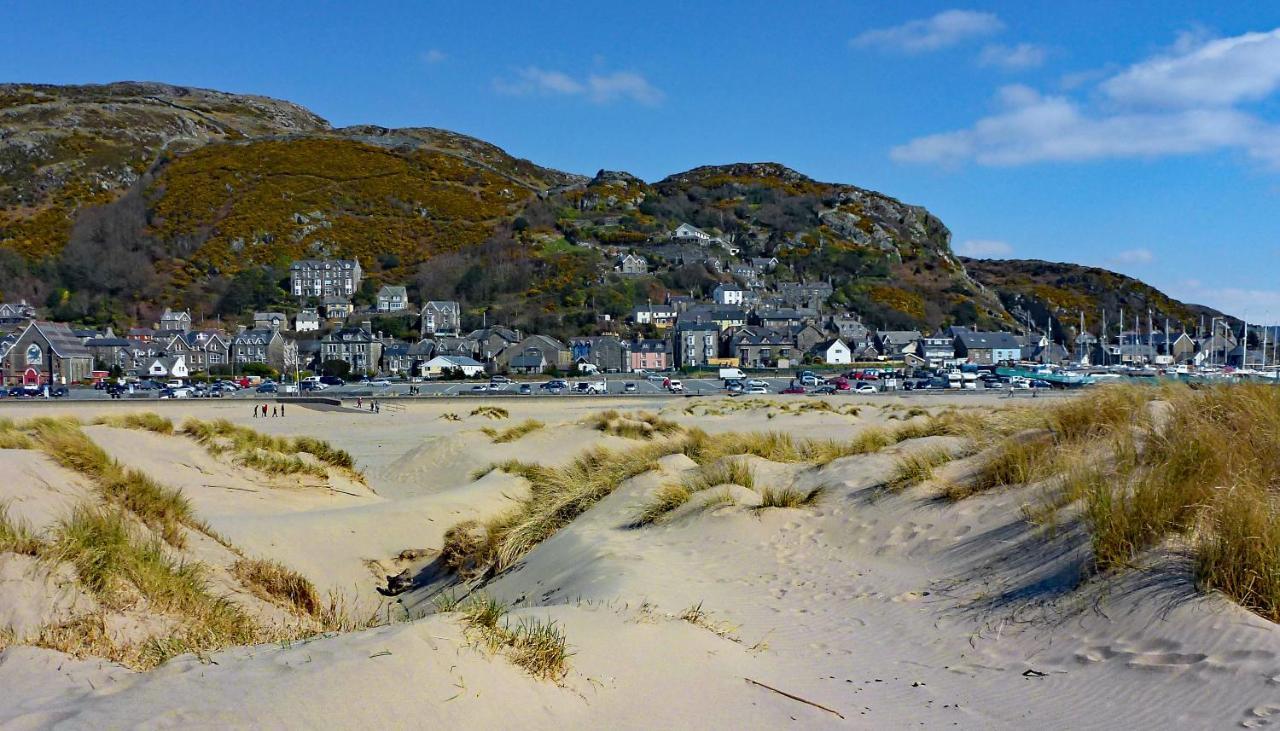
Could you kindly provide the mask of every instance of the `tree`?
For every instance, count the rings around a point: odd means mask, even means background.
[[[341,378],[345,380],[350,374],[351,369],[350,364],[343,360],[334,359],[324,361],[321,365],[320,371],[322,375]]]

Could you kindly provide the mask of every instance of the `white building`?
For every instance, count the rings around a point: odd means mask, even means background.
[[[734,284],[724,284],[722,283],[715,288],[713,292],[713,299],[717,304],[724,305],[740,306],[744,303],[746,295],[746,290],[741,286]]]
[[[471,358],[463,356],[452,356],[442,355],[431,359],[422,366],[423,372],[428,376],[439,376],[453,370],[461,370],[464,375],[468,377],[478,376],[484,372],[484,365]]]
[[[846,365],[852,363],[852,351],[842,339],[836,339],[816,344],[810,352],[821,360],[825,365]]]
[[[316,309],[312,308],[304,308],[298,312],[295,318],[295,325],[294,330],[297,332],[318,331],[320,328],[320,316]]]
[[[152,378],[176,378],[185,379],[189,377],[189,371],[185,361],[185,356],[180,355],[156,358],[151,361],[147,369],[148,376]]]

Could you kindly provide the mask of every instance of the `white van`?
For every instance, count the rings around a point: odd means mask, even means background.
[[[719,368],[719,378],[722,380],[738,380],[746,378],[744,371],[739,368]]]

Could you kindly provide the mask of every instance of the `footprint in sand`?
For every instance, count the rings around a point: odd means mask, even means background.
[[[1266,727],[1272,724],[1277,714],[1280,714],[1280,706],[1270,705],[1262,705],[1253,708],[1246,712],[1247,718],[1240,723],[1240,726],[1247,728],[1261,728]]]

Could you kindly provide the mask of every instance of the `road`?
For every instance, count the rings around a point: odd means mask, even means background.
[[[311,395],[351,399],[360,398],[505,397],[584,397],[571,391],[556,395],[538,387],[549,379],[544,378],[502,385],[498,390],[476,391],[476,386],[488,386],[488,380],[456,381],[426,381],[416,384],[400,383],[379,387],[356,383],[327,388]],[[606,381],[608,396],[651,396],[671,395],[662,386],[662,380],[649,380],[625,374],[611,374],[587,379],[563,379],[572,384],[581,381]],[[685,389],[685,396],[725,394],[722,381],[714,378],[679,378]],[[106,392],[83,387],[73,387],[65,400],[111,400]],[[932,394],[997,393],[1004,389],[981,389],[974,391],[947,390],[893,391],[896,395],[925,397]],[[791,377],[751,378],[763,381],[770,395],[775,395],[792,383]],[[241,400],[277,398],[278,394],[260,394],[252,388],[226,395],[222,398]],[[125,403],[158,399],[158,391],[143,391],[119,400]],[[519,395],[520,386],[526,383],[532,387],[532,394]],[[5,397],[2,401],[39,401],[44,399],[13,398]],[[411,386],[420,391],[417,396],[409,396]],[[635,385],[635,391],[625,391],[628,383]]]

